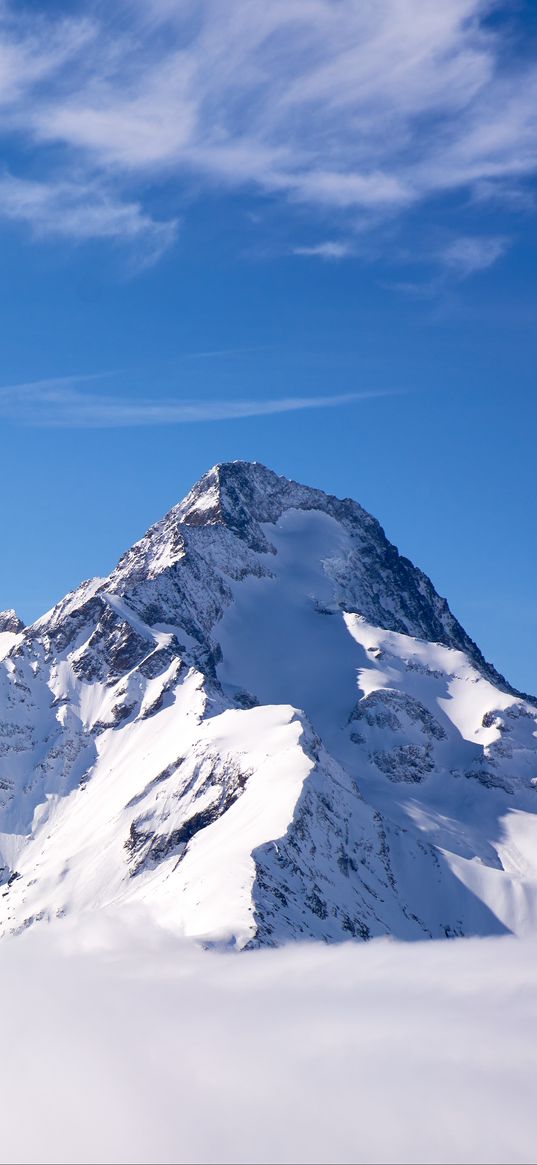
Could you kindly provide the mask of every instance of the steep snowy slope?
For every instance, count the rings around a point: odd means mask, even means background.
[[[0,659],[2,659],[14,645],[18,641],[20,634],[23,630],[24,626],[14,610],[0,611]]]
[[[399,555],[375,520],[358,506],[286,480],[260,465],[239,462],[216,467],[124,556],[110,577],[85,583],[29,629],[7,622],[0,666],[0,848],[1,854],[0,929],[14,932],[40,919],[138,899],[164,924],[212,943],[269,944],[303,936],[336,940],[390,933],[405,938],[532,931],[537,928],[537,707],[510,687],[483,658],[424,574]]]

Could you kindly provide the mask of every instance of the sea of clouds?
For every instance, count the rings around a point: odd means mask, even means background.
[[[2,1063],[0,1161],[9,1162],[533,1162],[537,1146],[537,944],[509,938],[402,944],[390,941],[330,946],[312,944],[241,954],[208,952],[158,930],[138,913],[125,921],[105,913],[89,921],[41,926],[0,946],[0,1020]]]

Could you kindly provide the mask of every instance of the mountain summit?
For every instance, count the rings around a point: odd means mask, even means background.
[[[508,685],[483,656],[426,577],[388,541],[379,523],[351,499],[342,500],[283,478],[258,463],[234,462],[216,466],[122,558],[109,578],[87,581],[26,630],[11,611],[0,616],[0,766],[1,928],[5,934],[54,916],[138,900],[163,924],[213,944],[252,946],[303,938],[340,939],[388,934],[411,938],[533,930],[537,909],[537,800],[537,708]]]

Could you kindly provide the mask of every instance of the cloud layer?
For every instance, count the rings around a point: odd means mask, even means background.
[[[488,18],[498,5],[491,0],[336,0],[172,0],[119,0],[113,5],[67,3],[39,16],[5,1],[0,6],[0,131],[22,156],[29,145],[35,153],[31,175],[16,158],[0,182],[0,215],[29,223],[34,231],[83,238],[115,238],[146,246],[148,259],[158,256],[175,238],[184,188],[192,184],[258,191],[332,218],[349,230],[362,229],[438,195],[469,190],[481,198],[512,198],[519,186],[537,167],[537,68],[514,58],[510,37],[493,30]],[[147,192],[149,182],[166,188],[170,213],[154,215]]]
[[[0,1016],[6,1065],[3,1082],[2,1161],[247,1163],[406,1162],[534,1162],[537,1127],[534,1092],[536,1024],[535,995],[535,944],[510,938],[403,944],[380,941],[331,947],[311,944],[239,955],[208,954],[155,929],[145,914],[117,917],[103,910],[81,922],[43,923],[21,938],[3,941],[0,951]]]

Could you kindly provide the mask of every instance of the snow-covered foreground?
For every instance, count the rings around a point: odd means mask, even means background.
[[[534,1093],[537,1062],[537,943],[510,937],[407,944],[386,940],[334,946],[311,944],[237,954],[209,953],[165,933],[137,914],[103,915],[85,921],[56,923],[4,942],[0,948],[0,1017],[3,1053],[0,1160],[22,1162],[533,1162],[537,1144],[537,1112]]]

